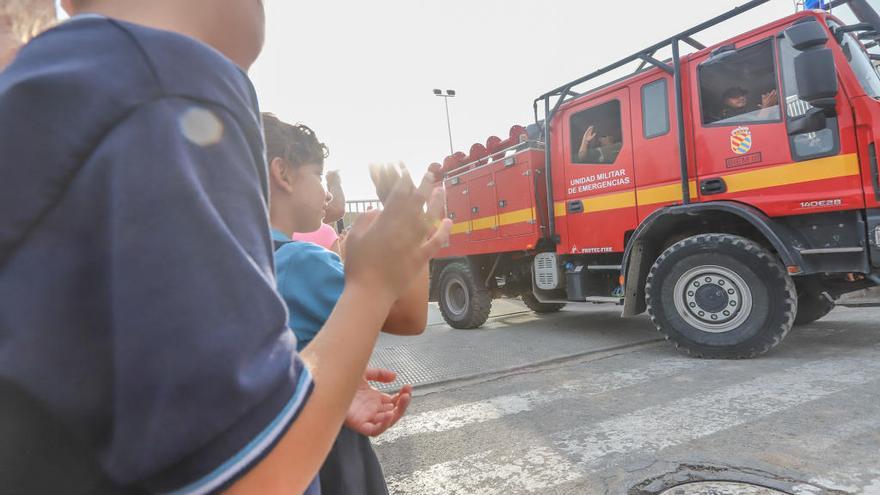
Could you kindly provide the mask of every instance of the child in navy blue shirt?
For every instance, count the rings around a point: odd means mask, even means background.
[[[290,316],[289,326],[296,333],[299,349],[306,348],[319,332],[336,304],[345,286],[343,265],[338,255],[318,245],[302,241],[290,241],[292,232],[309,232],[320,228],[327,205],[332,198],[325,190],[321,181],[327,148],[306,125],[288,125],[269,113],[263,116],[270,181],[270,220],[276,248],[276,268],[279,292],[287,304]],[[338,495],[353,493],[369,495],[386,494],[387,490],[381,468],[367,436],[379,434],[395,423],[405,411],[411,396],[411,386],[406,386],[395,396],[384,395],[364,383],[355,398],[346,421],[320,473],[322,495]],[[414,281],[405,296],[396,302],[382,329],[386,332],[407,335],[419,334],[424,330],[427,318],[428,274],[425,268]],[[394,381],[394,374],[386,370],[370,370],[369,380],[383,379]]]
[[[27,431],[35,434],[2,437],[0,487],[14,493],[174,492],[179,493],[301,493],[312,480],[339,430],[386,314],[448,234],[448,223],[428,238],[421,207],[430,192],[405,178],[397,182],[395,201],[369,225],[356,226],[350,237],[346,287],[338,306],[308,353],[297,355],[284,304],[277,296],[267,215],[268,188],[261,125],[255,93],[244,71],[261,51],[264,17],[260,0],[65,0],[65,6],[77,16],[28,43],[0,76],[0,294],[0,401],[4,405],[3,432]],[[32,455],[47,444],[70,455],[58,460]],[[386,260],[388,232],[403,232],[391,249],[400,274]]]

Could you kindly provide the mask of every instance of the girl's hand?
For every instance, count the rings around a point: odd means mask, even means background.
[[[368,368],[365,373],[363,382],[359,386],[345,419],[345,425],[351,429],[367,436],[378,436],[398,422],[405,413],[411,401],[412,395],[412,385],[405,385],[397,394],[391,395],[379,391],[371,386],[368,381],[391,383],[397,378],[396,373],[387,369]]]

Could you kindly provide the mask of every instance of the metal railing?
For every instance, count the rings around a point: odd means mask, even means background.
[[[339,232],[352,225],[358,216],[363,213],[372,209],[379,209],[382,203],[377,199],[370,199],[368,200],[350,200],[345,202],[345,213],[342,219],[339,220],[336,225],[337,231]]]
[[[377,199],[370,199],[368,200],[350,200],[345,202],[345,212],[347,213],[358,214],[363,213],[371,209],[378,209],[382,203]]]

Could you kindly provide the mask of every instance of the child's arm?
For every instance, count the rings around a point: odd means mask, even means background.
[[[429,283],[428,266],[425,266],[415,279],[410,287],[404,295],[394,303],[382,329],[383,332],[398,335],[418,335],[424,332],[427,322],[427,310],[429,291]]]
[[[383,213],[368,212],[362,221],[358,221],[347,239],[346,285],[333,312],[318,335],[300,355],[310,368],[316,387],[297,419],[272,451],[257,465],[229,489],[229,493],[301,493],[317,472],[338,433],[355,391],[361,381],[375,341],[391,307],[412,282],[412,274],[421,272],[431,256],[447,239],[450,226],[448,219],[425,243],[427,231],[422,205],[433,186],[433,178],[427,178],[420,190],[416,190],[407,175],[396,184]],[[387,238],[396,238],[392,246],[386,242]],[[375,222],[365,227],[374,218]]]

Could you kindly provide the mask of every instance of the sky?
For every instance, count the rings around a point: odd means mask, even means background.
[[[325,169],[340,169],[347,199],[366,199],[375,197],[367,172],[368,163],[402,162],[419,177],[429,164],[450,154],[443,100],[433,95],[433,88],[456,90],[457,96],[449,100],[454,149],[466,152],[474,142],[484,143],[491,134],[506,137],[510,125],[533,123],[532,101],[543,93],[744,3],[746,0],[679,0],[662,2],[645,0],[446,0],[442,2],[415,0],[342,1],[267,0],[267,35],[265,49],[251,72],[264,111],[271,111],[286,121],[308,124],[331,151]],[[714,43],[795,12],[793,0],[774,0],[697,38],[705,44]]]

